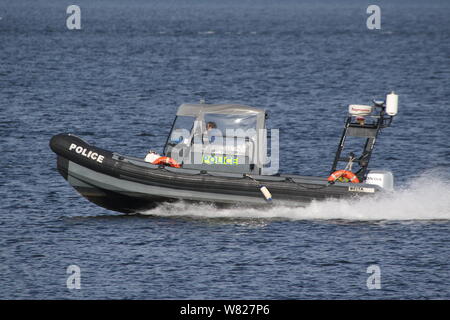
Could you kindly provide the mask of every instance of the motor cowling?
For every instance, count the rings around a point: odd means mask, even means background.
[[[368,184],[378,185],[379,186],[385,190],[389,191],[393,191],[394,187],[394,178],[392,172],[388,171],[380,170],[370,170],[365,181],[364,182]]]

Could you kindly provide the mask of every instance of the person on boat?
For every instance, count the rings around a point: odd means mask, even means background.
[[[213,135],[211,135],[210,131],[214,129],[217,129],[217,126],[215,122],[209,121],[211,122],[207,122],[206,127],[208,138],[209,143],[213,143],[215,139],[215,136]]]
[[[211,121],[209,122],[207,122],[206,127],[207,131],[210,131],[212,129],[216,129],[217,127],[216,123]]]

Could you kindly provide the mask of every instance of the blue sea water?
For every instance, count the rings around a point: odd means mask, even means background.
[[[450,4],[446,1],[375,1],[381,8],[381,30],[369,30],[366,26],[368,1],[141,1],[30,1],[18,0],[0,5],[0,299],[424,299],[450,299],[450,86]],[[362,201],[350,200],[315,202],[305,208],[276,207],[266,210],[234,208],[220,210],[207,205],[170,204],[131,217],[102,209],[79,196],[56,171],[56,158],[47,145],[52,135],[69,131],[103,148],[143,158],[149,148],[161,150],[178,105],[185,102],[235,102],[267,109],[271,115],[268,126],[280,129],[281,172],[326,176],[331,166],[349,103],[368,104],[393,90],[399,94],[400,111],[391,128],[385,130],[377,142],[370,168],[394,171],[397,192]],[[66,29],[67,7],[73,3],[81,7],[81,30]],[[81,289],[69,290],[66,285],[68,265],[81,267]],[[378,265],[381,271],[381,289],[368,290],[369,265]]]

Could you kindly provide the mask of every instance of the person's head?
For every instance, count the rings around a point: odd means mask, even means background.
[[[215,122],[207,122],[206,127],[207,130],[209,130],[217,128],[217,126]]]

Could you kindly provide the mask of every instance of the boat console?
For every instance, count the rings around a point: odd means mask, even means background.
[[[265,110],[247,106],[231,104],[205,104],[184,104],[179,107],[164,149],[164,154],[181,164],[183,168],[219,172],[261,174],[265,162],[266,148],[266,136],[265,125],[266,115]]]

